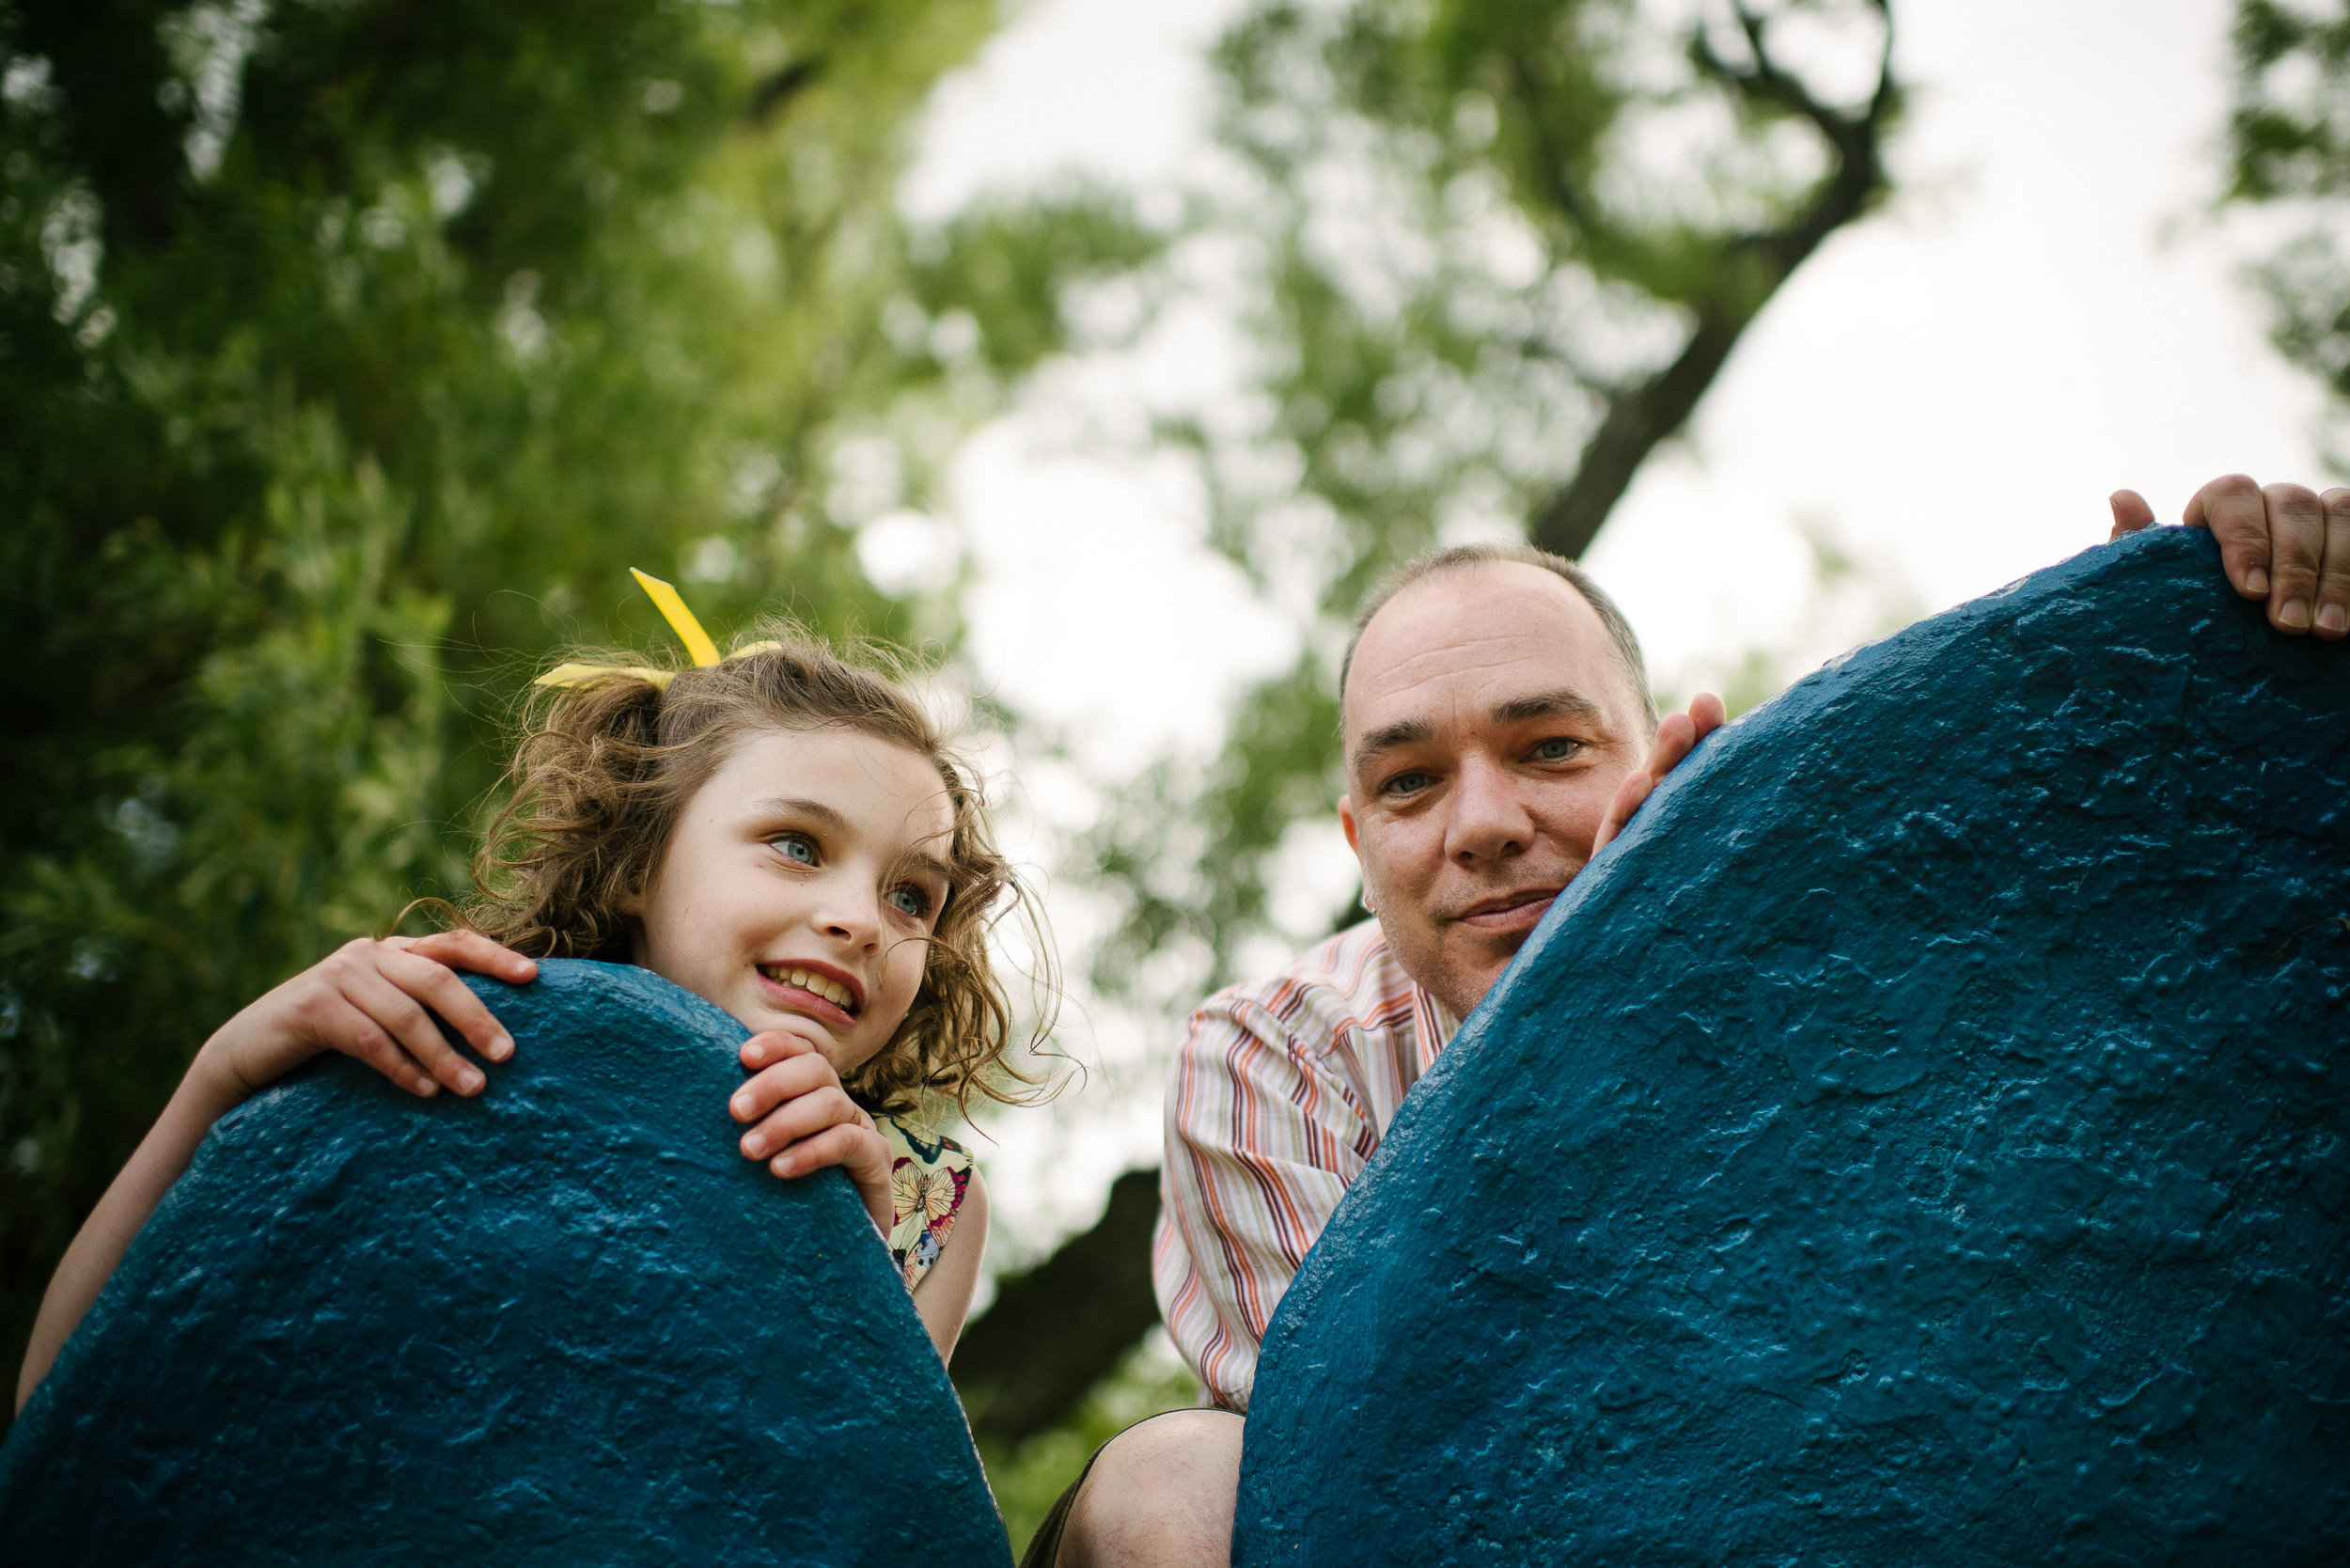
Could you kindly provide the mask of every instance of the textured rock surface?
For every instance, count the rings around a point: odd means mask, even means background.
[[[1248,1421],[1236,1560],[1264,1563],[1960,1564],[2335,1563],[2350,1550],[2350,649],[2279,638],[2224,588],[2207,538],[2171,529],[2095,552],[1856,654],[1709,742],[1570,893],[1412,1100],[1310,1257],[1273,1324]]]
[[[948,1379],[849,1184],[836,1172],[782,1184],[738,1156],[724,1102],[739,1080],[740,1026],[718,1010],[641,969],[556,961],[525,989],[475,980],[519,1045],[480,1099],[417,1102],[336,1058],[225,1118],[146,1230],[13,1430],[0,1465],[0,1561],[287,1564],[494,1560],[500,1563],[1008,1563],[1007,1546]]]

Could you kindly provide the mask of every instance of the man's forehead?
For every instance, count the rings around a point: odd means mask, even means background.
[[[1572,688],[1611,707],[1622,701],[1620,660],[1596,611],[1571,584],[1551,572],[1519,562],[1502,561],[1466,566],[1416,582],[1381,608],[1362,633],[1348,679],[1342,720],[1350,739],[1369,724],[1384,724],[1418,708],[1499,705],[1529,693]]]

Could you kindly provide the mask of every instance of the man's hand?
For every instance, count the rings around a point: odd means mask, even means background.
[[[356,1058],[413,1093],[427,1097],[444,1087],[465,1096],[478,1093],[487,1080],[450,1044],[431,1014],[436,1012],[486,1060],[505,1061],[514,1051],[510,1036],[455,973],[460,968],[521,984],[536,978],[537,964],[476,933],[452,931],[420,938],[355,939],[243,1009],[205,1043],[189,1075],[202,1080],[220,1109],[241,1101],[321,1052],[336,1051]]]
[[[1698,742],[1726,721],[1726,707],[1716,694],[1700,693],[1693,698],[1686,713],[1668,714],[1660,722],[1650,753],[1643,764],[1626,776],[1618,789],[1595,836],[1592,852],[1594,856],[1621,833],[1658,782],[1688,755]]]
[[[743,1064],[757,1071],[730,1097],[729,1111],[739,1122],[753,1123],[739,1141],[744,1157],[765,1160],[775,1176],[794,1178],[832,1165],[847,1171],[876,1227],[886,1236],[895,1219],[890,1152],[870,1115],[847,1095],[832,1064],[808,1041],[772,1030],[746,1040],[740,1052]]]
[[[2320,495],[2299,485],[2261,485],[2241,474],[2220,477],[2201,487],[2188,502],[2181,522],[2187,526],[2208,527],[2219,544],[2227,577],[2242,597],[2266,600],[2267,618],[2273,628],[2295,636],[2312,631],[2330,641],[2350,635],[2350,488],[2335,488]],[[2124,489],[2108,498],[2114,519],[2110,540],[2143,528],[2155,521],[2151,506],[2136,491]]]

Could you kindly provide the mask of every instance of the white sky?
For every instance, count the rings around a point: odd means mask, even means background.
[[[2224,240],[2205,220],[2225,110],[2227,0],[1947,0],[1899,5],[1899,66],[1916,92],[1894,163],[1904,188],[1892,211],[1834,239],[1771,303],[1700,409],[1692,441],[1653,460],[1608,524],[1588,564],[1626,606],[1667,682],[1759,643],[1804,643],[1806,555],[1791,519],[1818,517],[1934,610],[1980,594],[2104,538],[2107,492],[2134,485],[2171,522],[2201,480],[2238,468],[2269,478],[2316,479],[2316,392],[2270,353]],[[1120,389],[1094,379],[1044,388],[1029,409],[977,439],[957,470],[955,506],[983,575],[973,607],[977,660],[1016,705],[1073,723],[1113,760],[1173,741],[1211,744],[1223,699],[1246,674],[1281,663],[1293,643],[1278,613],[1250,602],[1237,575],[1201,548],[1197,504],[1178,479],[1120,457],[1069,450],[1055,398],[1114,416]],[[1145,189],[1175,179],[1200,151],[1207,89],[1201,53],[1230,8],[1229,0],[1043,0],[939,90],[906,200],[916,214],[939,214],[986,188],[1031,185],[1074,166]],[[1010,1117],[990,1175],[1016,1240],[1084,1222],[1119,1165],[1155,1158],[1156,1087],[1141,1062],[1101,1078],[1025,1131]],[[1142,1022],[1126,1053],[1164,1048],[1181,1019]]]

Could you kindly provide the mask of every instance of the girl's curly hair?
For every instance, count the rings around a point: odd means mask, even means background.
[[[854,663],[797,623],[772,620],[756,631],[760,642],[711,667],[676,666],[665,687],[619,670],[572,687],[534,688],[524,708],[505,800],[474,863],[475,894],[458,913],[463,924],[525,954],[628,962],[635,933],[619,907],[649,887],[682,810],[745,734],[841,728],[916,752],[936,769],[952,810],[948,891],[931,939],[924,979],[905,1019],[884,1047],[844,1085],[871,1112],[920,1114],[944,1098],[967,1117],[973,1093],[1013,1104],[1031,1082],[1008,1062],[1014,1011],[991,960],[989,936],[1003,914],[1017,910],[1029,929],[1041,999],[1031,1045],[1049,1032],[1052,958],[1037,902],[993,843],[979,786],[936,723],[904,687],[905,669],[894,652],[867,646]],[[583,651],[570,657],[589,664],[644,666],[643,656]]]

